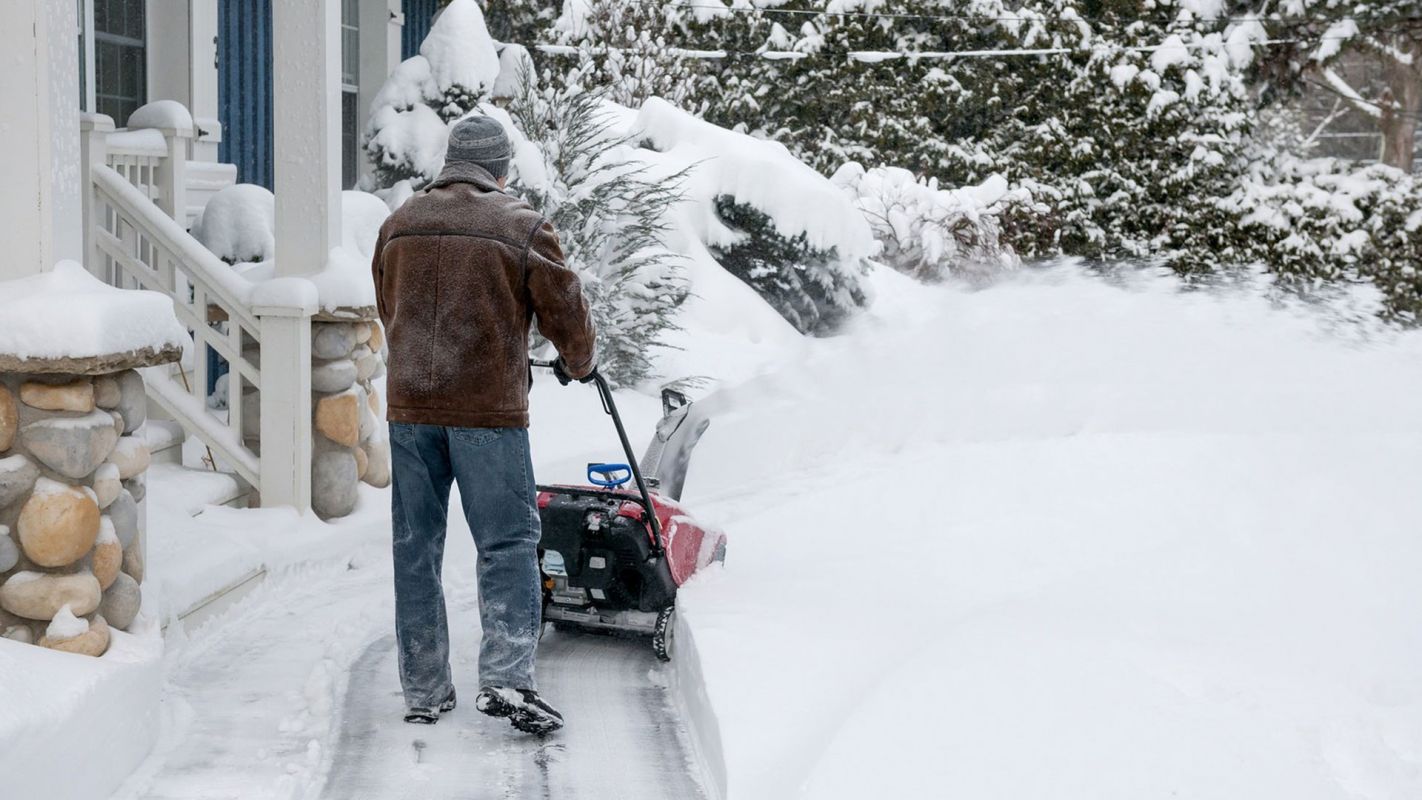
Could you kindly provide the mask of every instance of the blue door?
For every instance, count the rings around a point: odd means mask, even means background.
[[[273,189],[272,0],[219,0],[218,64],[219,82],[219,118],[224,130],[219,152],[220,161],[236,165],[239,182],[256,184]]]
[[[437,0],[402,0],[402,12],[404,16],[404,24],[402,32],[402,59],[408,59],[418,54],[420,46],[429,32],[439,4]]]

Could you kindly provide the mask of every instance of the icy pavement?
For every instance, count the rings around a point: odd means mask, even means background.
[[[404,708],[398,686],[393,683],[396,667],[393,635],[374,642],[353,667],[334,762],[322,797],[332,800],[388,800],[450,798],[477,800],[512,798],[691,800],[705,797],[691,776],[681,732],[673,719],[662,683],[662,668],[644,641],[549,632],[541,644],[539,662],[541,691],[565,714],[567,728],[543,740],[514,731],[506,722],[482,716],[473,707],[478,642],[469,636],[455,642],[453,655],[456,678],[464,676],[460,706],[432,727],[399,723]]]
[[[547,633],[540,648],[539,681],[546,696],[566,715],[567,728],[543,741],[515,732],[505,721],[486,718],[473,709],[479,636],[473,548],[464,525],[451,524],[446,573],[455,679],[463,703],[434,727],[405,725],[393,650],[393,593],[386,521],[370,517],[350,531],[351,555],[281,569],[230,611],[186,636],[180,628],[170,628],[161,738],[154,754],[113,798],[117,800],[289,800],[322,797],[344,800],[551,798],[697,799],[705,796],[693,778],[682,733],[668,699],[669,668],[656,662],[646,641]]]

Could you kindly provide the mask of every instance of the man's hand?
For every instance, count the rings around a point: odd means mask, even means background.
[[[574,380],[567,372],[565,363],[561,356],[554,361],[552,368],[554,375],[561,385],[566,386]],[[592,370],[585,376],[577,380],[581,383],[585,384],[594,382],[598,367],[594,366]]]

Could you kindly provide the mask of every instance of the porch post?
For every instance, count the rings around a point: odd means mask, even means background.
[[[78,22],[74,0],[16,0],[7,5],[4,24],[0,26],[0,51],[7,54],[4,80],[0,82],[0,108],[5,108],[5,123],[0,125],[0,153],[7,154],[6,187],[0,194],[0,219],[15,235],[6,242],[6,257],[0,260],[0,281],[49,270],[60,259],[83,260],[79,114],[78,57]]]
[[[340,0],[285,0],[272,4],[274,104],[275,261],[279,276],[299,276],[324,269],[330,250],[341,242],[340,42]]]
[[[287,292],[282,302],[258,303],[253,309],[261,324],[260,448],[260,505],[264,507],[288,505],[304,513],[311,509],[312,463],[311,319],[317,309],[313,289],[307,298],[298,291]],[[288,282],[280,278],[272,284]],[[268,289],[280,289],[269,284]]]

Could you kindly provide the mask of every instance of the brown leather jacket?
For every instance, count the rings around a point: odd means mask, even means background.
[[[502,192],[488,171],[465,162],[449,165],[427,189],[413,196],[387,219],[380,230],[372,266],[378,309],[388,340],[388,417],[390,421],[462,427],[526,427],[528,423],[528,345],[531,322],[556,346],[573,378],[585,377],[596,365],[595,332],[577,275],[565,266],[558,238],[550,223],[523,201]]]

